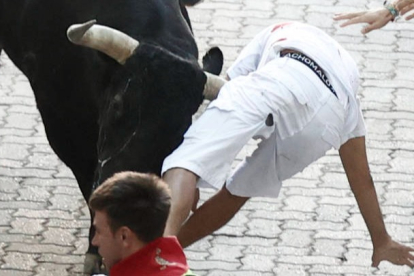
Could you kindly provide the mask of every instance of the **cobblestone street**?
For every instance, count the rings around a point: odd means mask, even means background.
[[[294,20],[309,23],[321,28],[331,35],[346,48],[357,61],[362,76],[360,91],[361,103],[368,131],[367,143],[370,166],[388,231],[398,241],[414,247],[414,22],[398,21],[365,36],[360,33],[361,25],[342,29],[331,17],[336,13],[383,5],[382,1],[352,0],[323,1],[311,0],[205,0],[201,4],[188,9],[201,56],[211,46],[219,46],[224,53],[226,69],[235,59],[242,48],[256,34],[271,23]],[[285,183],[278,199],[255,198],[249,201],[230,223],[219,231],[186,249],[191,269],[200,276],[254,276],[407,275],[414,276],[413,269],[382,263],[378,269],[371,268],[372,247],[369,235],[345,176],[337,150],[330,153]],[[42,122],[28,81],[3,52],[0,57],[0,276],[17,276],[82,275],[84,255],[86,250],[89,225],[89,212],[72,173],[56,156],[48,144]],[[239,155],[234,165],[255,148],[253,140]],[[203,190],[201,196],[204,201],[213,194],[213,190]]]

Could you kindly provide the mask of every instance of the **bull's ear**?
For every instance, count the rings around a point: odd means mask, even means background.
[[[120,64],[124,64],[128,58],[132,55],[139,44],[139,42],[126,34],[114,29],[104,26],[95,24],[97,20],[93,20],[82,24],[76,24],[69,27],[67,31],[67,37],[72,43],[98,50],[117,60]]]
[[[212,47],[207,51],[202,60],[203,66],[203,70],[212,74],[216,75],[220,75],[223,65],[223,61],[224,59],[223,54],[219,47]]]
[[[207,72],[205,72],[207,79],[206,83],[204,87],[204,93],[203,91],[204,98],[211,101],[217,98],[218,95],[220,90],[224,85],[227,81],[219,76],[213,75]]]

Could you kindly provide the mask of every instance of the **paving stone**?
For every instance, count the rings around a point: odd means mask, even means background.
[[[3,140],[4,143],[9,143],[25,145],[38,144],[45,144],[49,143],[47,141],[44,137],[35,137],[37,136],[29,137],[10,136],[6,136]]]
[[[350,248],[346,254],[345,252],[345,256],[348,262],[352,263],[352,264],[361,266],[365,267],[369,267],[371,263],[371,260],[372,250],[367,250],[359,248]]]
[[[31,151],[31,152],[36,153],[53,153],[53,152],[49,145],[43,144],[36,144],[32,146]]]
[[[83,263],[84,259],[84,255],[73,255],[75,254],[67,255],[68,254],[62,255],[54,254],[46,253],[48,254],[43,254],[38,258],[38,262],[43,263],[54,263],[62,265],[65,264],[69,264],[76,263],[78,264]]]
[[[295,211],[307,212],[311,212],[317,207],[316,200],[316,199],[303,196],[291,196],[285,200],[286,208],[285,206],[284,210]]]
[[[32,253],[42,253],[40,254],[49,253],[60,254],[65,255],[70,253],[74,249],[70,246],[66,246],[68,247],[49,244],[33,244],[17,243],[13,243],[6,249],[7,252],[11,252]]]
[[[65,246],[66,245],[72,244],[75,239],[75,236],[73,235],[75,231],[70,229],[50,228],[49,228],[43,233],[42,234],[44,238],[43,243],[48,243]]]
[[[44,209],[45,205],[45,204],[40,202],[22,201],[15,201],[11,202],[0,202],[0,209],[10,209],[8,208],[15,209],[39,209]]]
[[[51,197],[48,201],[52,204],[49,207],[50,210],[66,210],[70,209],[71,210],[75,210],[81,207],[84,203],[79,201],[79,194],[77,193],[74,195],[66,195],[60,194],[59,197],[55,196]]]
[[[0,201],[14,201],[16,199],[17,195],[18,194],[12,193],[1,193],[0,196]]]
[[[228,271],[218,270],[214,270],[208,273],[209,276],[242,276],[246,275],[253,276],[269,276],[274,275],[271,273],[265,273],[249,270],[251,271],[244,271],[246,270],[240,271]],[[207,275],[206,273],[205,275]]]
[[[1,267],[0,266],[1,270],[1,275],[4,276],[31,276],[34,274],[30,271],[20,271],[16,269],[17,270],[4,269]]]
[[[41,239],[41,236],[39,235],[30,235],[14,234],[10,234],[8,229],[4,234],[0,234],[0,240],[3,242],[8,243],[17,242],[21,243],[34,244],[38,243]]]
[[[3,259],[6,263],[1,266],[1,269],[9,270],[12,269],[19,270],[32,271],[37,264],[36,260],[38,256],[37,254],[24,253],[16,252],[7,252]]]
[[[38,123],[34,120],[37,116],[38,115],[33,115],[17,113],[18,114],[13,114],[9,115],[6,119],[6,123],[5,127],[21,129],[31,129]]]
[[[242,265],[241,270],[253,270],[261,272],[265,272],[270,271],[275,267],[275,264],[274,257],[270,256],[266,256],[257,254],[250,254],[246,256],[241,258]]]
[[[8,232],[11,233],[15,234],[34,235],[44,231],[45,229],[44,224],[46,220],[44,219],[21,218],[16,218],[11,221],[11,223],[12,229]]]
[[[288,275],[303,276],[307,276],[309,275],[307,271],[309,268],[306,266],[299,266],[296,264],[288,264],[278,263],[274,269],[273,268],[274,275]]]
[[[312,247],[313,251],[312,255],[327,256],[331,256],[341,258],[346,251],[346,248],[344,248],[345,241],[336,240],[324,239],[317,239]]]
[[[67,167],[63,165],[59,165],[57,168],[58,171],[55,175],[54,173],[54,177],[59,178],[74,178],[73,174]]]
[[[5,144],[6,141],[2,141],[5,142],[0,145],[0,156],[5,159],[15,160],[19,160],[27,158],[28,154],[29,154],[27,145],[11,144]]]
[[[70,212],[66,211],[58,210],[44,210],[44,208],[41,209],[43,210],[35,210],[19,208],[17,212],[13,215],[15,216],[31,218],[48,218],[46,219],[53,218],[66,219],[70,220],[74,219]]]
[[[293,263],[305,265],[325,264],[334,266],[340,264],[340,260],[339,259],[335,257],[319,256],[299,256],[285,255],[279,257],[278,261],[282,263]]]
[[[4,137],[9,136],[27,137],[30,137],[32,134],[33,136],[33,130],[28,130],[12,128],[8,128],[5,126],[0,129],[0,135]]]
[[[90,224],[90,221],[88,220],[76,219],[72,220],[54,219],[51,218],[50,220],[49,218],[45,224],[46,227],[61,228],[71,228],[75,229],[82,228],[89,228]]]
[[[86,251],[87,253],[89,243],[88,236],[89,235],[83,236],[77,235],[76,238],[77,238],[73,245],[76,248],[70,252],[72,253],[70,254],[81,255],[85,254]],[[83,269],[82,270],[83,272]]]
[[[310,274],[313,275],[350,275],[354,276],[361,275],[371,275],[371,271],[374,270],[369,267],[363,266],[356,266],[352,265],[352,266],[345,265],[341,266],[323,265],[314,265],[309,270]]]
[[[286,228],[279,236],[280,240],[281,240],[278,244],[278,245],[291,246],[300,248],[303,247],[307,247],[312,243],[315,232],[310,230],[299,230]]]
[[[186,256],[188,261],[202,261],[207,259],[210,255],[211,254],[207,251],[190,251],[186,249],[185,252]]]
[[[189,262],[190,267],[198,269],[193,271],[202,270],[214,270],[218,269],[225,270],[232,270],[234,271],[238,269],[239,264],[235,262],[214,261],[213,261],[202,260],[204,261],[193,261]]]
[[[28,177],[22,181],[22,185],[24,186],[37,187],[39,186],[44,187],[48,187],[54,190],[55,193],[61,193],[59,192],[62,188],[62,193],[72,194],[74,193],[74,189],[76,189],[77,185],[76,181],[73,179],[61,179],[63,178],[55,179],[51,178],[43,179]]]
[[[82,276],[80,275],[84,276],[85,274],[83,272],[83,263],[78,263],[76,264],[72,264],[71,271],[70,269],[70,274],[68,275],[77,275]]]
[[[364,239],[369,234],[365,231],[340,231],[342,232],[327,230],[320,230],[315,233],[314,238],[336,239],[338,240],[359,239]]]
[[[52,196],[46,188],[38,187],[26,187],[18,190],[19,195],[16,200],[23,201],[32,201],[45,202]]]
[[[222,228],[216,231],[215,234],[217,235],[232,236],[236,236],[243,237],[247,230],[245,226],[233,226],[227,225]]]
[[[290,220],[283,224],[281,228],[285,230],[286,229],[300,229],[315,230],[324,229],[340,231],[346,228],[346,222],[339,223],[326,221],[302,221]]]
[[[28,163],[24,166],[30,168],[41,168],[47,166],[51,166],[53,167],[61,164],[61,162],[57,157],[55,154],[35,153],[32,153],[28,159]]]
[[[217,260],[229,262],[235,261],[238,262],[238,258],[239,259],[245,255],[241,252],[243,251],[245,247],[243,246],[237,246],[222,244],[224,245],[216,245],[213,249],[212,247],[209,251],[211,255],[209,256],[208,260]]]
[[[36,269],[36,275],[39,276],[59,275],[60,276],[73,275],[75,274],[70,274],[71,265],[60,265],[52,263],[43,263],[45,264],[40,264]]]
[[[24,177],[22,178],[28,177],[49,178],[53,175],[54,171],[52,170],[47,170],[36,168],[24,168],[16,169],[4,167],[0,167],[0,176],[11,177]]]
[[[280,222],[266,219],[251,219],[248,225],[248,229],[249,229],[245,234],[247,235],[264,237],[271,238],[278,236],[281,232],[280,226]]]
[[[246,245],[242,251],[243,255],[251,255],[249,254],[260,255],[275,256],[281,254],[282,254],[290,249],[295,251],[298,250],[299,252],[298,248],[288,248],[281,246],[270,245],[266,246],[252,245],[248,245],[247,247]],[[301,252],[307,254],[304,252],[308,249],[304,248],[300,250]]]
[[[35,116],[33,117],[32,118],[32,119],[36,119],[40,117],[38,110],[35,105],[31,106],[23,105],[13,105],[8,108],[8,112],[11,113],[15,113],[30,114]],[[29,90],[30,94],[31,93],[33,92]],[[16,90],[15,86],[14,89],[15,90]]]
[[[337,0],[333,6],[330,1],[308,0],[207,0],[189,10],[201,57],[210,46],[220,46],[225,58],[222,76],[246,43],[265,27],[273,23],[294,20],[315,24],[330,34],[346,48],[355,59],[361,74],[360,98],[368,134],[366,140],[371,169],[388,232],[409,246],[414,246],[414,196],[412,187],[414,162],[414,142],[411,138],[414,130],[414,101],[412,72],[414,67],[414,50],[412,46],[414,21],[399,21],[367,35],[360,35],[361,25],[342,28],[331,19],[335,13],[381,6],[379,2],[363,0]],[[257,198],[249,200],[239,213],[222,229],[185,249],[191,267],[199,276],[267,276],[274,275],[293,276],[414,275],[413,271],[407,267],[399,267],[383,262],[378,270],[370,268],[372,246],[369,235],[348,183],[337,151],[333,151],[284,183],[278,199]],[[0,56],[0,276],[82,275],[84,254],[88,246],[90,215],[72,172],[58,159],[48,143],[43,125],[28,81],[3,52]],[[233,168],[257,147],[257,141],[252,141],[237,156]],[[212,190],[202,190],[200,204],[216,193]],[[209,102],[205,102],[193,119],[196,121]]]

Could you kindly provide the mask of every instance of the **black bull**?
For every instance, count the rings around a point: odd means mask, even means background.
[[[159,174],[163,159],[181,143],[184,133],[191,123],[191,118],[202,102],[206,76],[198,64],[198,51],[184,5],[177,0],[44,0],[40,1],[18,0],[0,0],[0,49],[4,49],[14,63],[28,78],[36,99],[37,106],[41,115],[49,143],[57,155],[72,171],[86,201],[95,187],[117,171],[130,170]],[[141,43],[134,53],[123,66],[111,58],[95,50],[74,45],[66,38],[66,30],[73,24],[90,20],[95,18],[98,23],[122,31]],[[220,73],[222,58],[218,53],[218,65],[211,67],[215,74]],[[96,263],[90,263],[85,267],[88,273],[92,272],[91,268]],[[87,253],[97,254],[96,248],[90,246]],[[91,228],[90,238],[94,235]]]

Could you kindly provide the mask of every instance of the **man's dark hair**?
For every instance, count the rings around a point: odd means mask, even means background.
[[[140,240],[147,243],[157,238],[162,237],[170,209],[171,202],[170,192],[166,183],[156,175],[132,172],[122,172],[116,174],[107,180],[93,192],[90,198],[89,203],[90,208],[94,211],[102,211],[106,212],[112,232],[115,233],[121,226],[126,226],[132,230]]]

